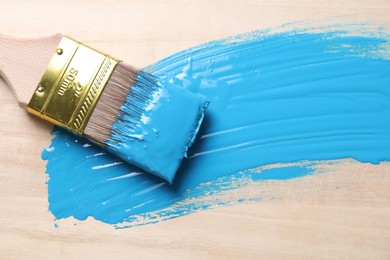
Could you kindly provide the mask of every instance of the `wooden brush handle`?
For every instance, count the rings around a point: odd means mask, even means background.
[[[61,33],[46,38],[34,39],[21,39],[8,37],[0,34],[0,75],[7,83],[13,91],[22,107],[26,106],[30,100],[38,84],[62,37]]]

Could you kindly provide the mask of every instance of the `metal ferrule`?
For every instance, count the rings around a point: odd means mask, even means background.
[[[64,127],[78,135],[82,135],[90,117],[110,77],[116,66],[120,61],[85,45],[65,35],[61,41],[42,77],[27,107],[27,111],[55,124]]]

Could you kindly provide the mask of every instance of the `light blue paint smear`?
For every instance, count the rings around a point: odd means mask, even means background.
[[[81,221],[89,217],[120,227],[152,223],[185,215],[200,210],[245,201],[238,191],[226,201],[215,199],[218,194],[233,192],[253,182],[280,181],[312,174],[313,165],[323,161],[345,158],[376,164],[390,159],[390,85],[389,34],[374,26],[353,25],[290,30],[283,27],[265,31],[256,32],[209,43],[175,54],[145,69],[160,77],[162,83],[183,87],[211,101],[198,137],[178,173],[172,186],[161,180],[115,158],[83,140],[56,128],[51,146],[44,151],[42,157],[47,160],[49,207],[56,219],[73,217]],[[272,169],[252,169],[280,163]]]
[[[264,170],[259,173],[255,174],[252,175],[252,180],[256,181],[263,180],[284,180],[294,178],[302,177],[307,175],[313,172],[313,169],[304,167],[296,166],[288,166],[290,167],[285,167],[273,168]]]

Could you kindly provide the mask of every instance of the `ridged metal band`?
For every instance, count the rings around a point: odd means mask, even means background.
[[[65,35],[61,41],[42,77],[27,107],[27,111],[55,124],[64,127],[78,135],[82,135],[90,117],[110,77],[116,66],[120,61],[85,45]]]

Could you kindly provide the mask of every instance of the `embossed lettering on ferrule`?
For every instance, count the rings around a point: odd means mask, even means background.
[[[116,65],[116,63],[114,64],[112,59],[106,58],[103,64],[97,74],[90,87],[80,108],[77,113],[76,113],[72,124],[75,129],[84,129],[87,123],[83,124],[86,118],[91,110],[92,106],[95,106],[97,102],[96,100],[101,93],[103,89],[108,81],[112,71]]]
[[[68,37],[64,36],[59,45],[57,50],[61,48],[61,52],[55,52],[39,84],[28,105],[28,111],[40,117],[70,130],[77,134],[82,135],[90,117],[111,75],[119,61],[107,55],[93,49]]]
[[[74,95],[79,96],[82,90],[82,86],[81,85],[77,80],[76,78],[78,73],[78,70],[72,68],[69,70],[69,74],[65,75],[64,78],[61,83],[57,94],[63,96],[68,89],[75,89],[76,94]]]

